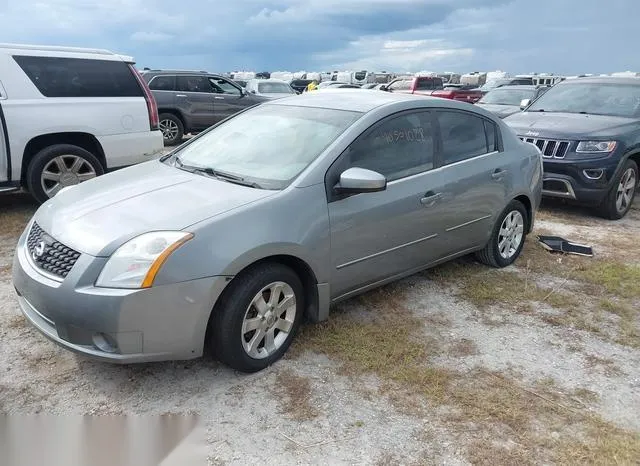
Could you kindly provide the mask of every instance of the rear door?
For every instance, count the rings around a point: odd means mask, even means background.
[[[212,77],[208,78],[214,94],[213,101],[214,112],[216,121],[220,121],[240,111],[248,106],[253,105],[255,102],[244,93],[242,91],[240,87],[221,77]]]
[[[202,130],[207,128],[216,122],[214,111],[214,96],[212,87],[206,75],[178,75],[176,79],[177,86],[177,90],[175,94],[175,101],[176,105],[183,113],[188,116],[195,130]]]
[[[497,126],[492,122],[474,113],[456,110],[437,109],[436,113],[437,131],[439,135],[439,146],[437,161],[444,187],[441,193],[442,202],[447,208],[442,212],[443,234],[447,239],[443,243],[448,255],[486,244],[497,217],[506,204],[510,187],[508,186],[510,163],[508,159],[500,149]]]
[[[7,98],[1,82],[0,83],[0,183],[9,180],[9,174],[10,163],[9,161],[8,138],[5,119],[2,107],[2,102]]]

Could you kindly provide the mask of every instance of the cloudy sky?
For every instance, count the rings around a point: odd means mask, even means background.
[[[442,71],[505,70],[513,73],[552,72],[563,74],[596,73],[631,70],[640,72],[640,55],[635,50],[638,39],[637,21],[640,16],[640,0],[239,0],[0,0],[0,42],[13,42],[81,46],[105,48],[135,57],[140,67],[206,69],[213,71],[250,70],[306,70],[357,69],[407,71]]]

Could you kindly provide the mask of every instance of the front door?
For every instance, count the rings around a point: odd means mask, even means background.
[[[334,299],[383,280],[415,269],[438,258],[441,248],[440,244],[444,204],[440,203],[438,194],[443,188],[442,181],[434,169],[434,135],[431,111],[412,111],[384,120],[365,132],[339,158],[329,171],[326,178],[331,235],[332,272],[331,289]],[[386,190],[375,193],[363,193],[346,197],[337,196],[332,188],[338,182],[340,173],[353,166],[373,170],[386,176],[388,183]]]
[[[213,103],[215,116],[216,121],[220,121],[242,110],[251,104],[250,98],[237,86],[222,77],[209,78],[214,94],[214,99]]]
[[[176,84],[177,90],[175,94],[175,101],[178,108],[188,117],[194,130],[203,130],[214,124],[216,121],[214,113],[214,97],[213,90],[207,76],[203,75],[178,75],[176,79]]]
[[[437,159],[444,188],[441,195],[446,208],[441,219],[444,227],[443,251],[448,255],[485,245],[488,240],[498,215],[507,203],[508,191],[509,170],[513,169],[504,153],[499,151],[496,125],[489,120],[468,112],[439,109],[435,112],[440,136],[440,148]]]

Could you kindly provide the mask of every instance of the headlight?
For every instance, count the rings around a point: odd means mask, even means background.
[[[96,282],[96,286],[101,287],[135,289],[151,287],[156,276],[162,265],[173,251],[192,238],[193,234],[189,233],[172,231],[157,231],[143,234],[132,239],[116,250],[106,263]]]
[[[617,144],[616,141],[579,141],[576,151],[578,153],[610,153],[615,149]]]

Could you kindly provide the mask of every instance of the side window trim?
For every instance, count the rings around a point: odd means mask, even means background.
[[[476,158],[503,151],[502,138],[501,133],[498,129],[498,125],[491,120],[481,115],[463,110],[443,107],[437,107],[432,110],[433,115],[434,135],[436,139],[434,142],[435,153],[434,154],[434,169],[454,165],[476,159]],[[479,119],[483,122],[483,126],[485,137],[485,145],[487,152],[475,156],[469,157],[463,160],[447,164],[444,163],[443,148],[443,139],[440,124],[436,114],[439,112],[452,112],[472,116]],[[487,131],[487,124],[493,125],[494,131],[494,148],[490,148]]]
[[[422,108],[420,109],[412,109],[400,111],[387,116],[371,125],[353,140],[349,144],[345,149],[333,162],[326,171],[324,176],[325,188],[328,203],[336,202],[352,195],[348,194],[336,194],[333,190],[333,186],[329,180],[336,175],[334,171],[339,170],[341,163],[352,145],[374,133],[379,127],[391,120],[416,113],[423,113],[428,114],[429,120],[432,127],[434,149],[433,160],[433,167],[430,171],[437,168],[436,163],[437,154],[436,131],[434,126],[436,118],[435,113],[433,108]],[[405,176],[389,182],[388,183],[400,182],[426,172],[422,172]]]

